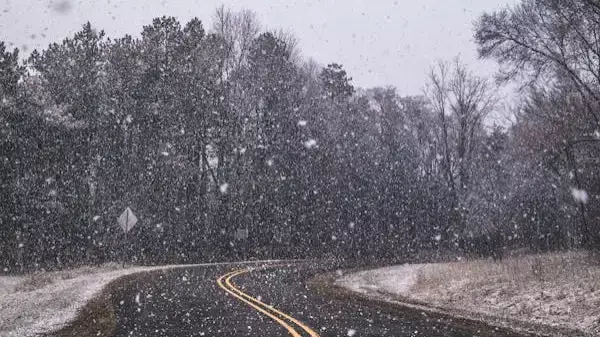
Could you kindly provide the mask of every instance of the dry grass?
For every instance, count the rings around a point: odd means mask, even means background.
[[[455,307],[485,314],[563,327],[576,328],[596,335],[600,333],[600,266],[598,257],[586,252],[570,252],[527,256],[510,258],[500,262],[484,260],[425,265],[418,269],[415,283],[410,290],[410,297],[442,307]]]

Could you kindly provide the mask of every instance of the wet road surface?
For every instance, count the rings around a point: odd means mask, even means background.
[[[264,267],[263,265],[224,265],[178,269],[162,272],[156,272],[151,276],[132,281],[114,294],[112,300],[117,322],[116,336],[167,336],[171,337],[196,336],[351,336],[390,336],[465,337],[474,335],[457,330],[443,322],[429,320],[425,315],[422,319],[406,318],[399,312],[350,300],[332,299],[319,295],[306,284],[312,276],[333,269],[323,264],[302,262]]]

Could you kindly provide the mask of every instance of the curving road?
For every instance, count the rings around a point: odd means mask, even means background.
[[[358,301],[333,300],[319,296],[306,285],[306,281],[313,275],[332,269],[331,266],[309,263],[296,263],[283,265],[226,265],[181,269],[155,273],[152,277],[133,281],[114,294],[112,300],[117,320],[117,330],[114,336],[167,336],[171,337],[188,336],[314,336],[400,336],[456,337],[473,336],[436,321],[428,321],[425,317],[416,321],[404,318],[397,311],[363,304]]]

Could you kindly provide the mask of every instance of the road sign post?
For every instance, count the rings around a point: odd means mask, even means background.
[[[242,259],[245,260],[247,259],[247,250],[248,244],[247,240],[248,236],[248,229],[247,227],[245,228],[238,228],[234,233],[234,238],[236,241],[240,241],[239,245],[237,246],[241,247],[242,253]]]
[[[122,249],[122,263],[123,267],[125,266],[126,254],[126,248],[128,240],[128,232],[134,227],[138,220],[135,215],[128,206],[123,213],[118,217],[117,221],[119,225],[123,230],[125,234],[125,237]]]

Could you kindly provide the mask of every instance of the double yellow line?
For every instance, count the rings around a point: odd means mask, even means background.
[[[303,337],[292,325],[299,327],[311,337],[320,337],[317,333],[305,324],[265,303],[239,290],[232,282],[232,278],[236,276],[250,272],[253,269],[242,269],[227,273],[217,279],[217,284],[225,291],[256,310],[272,319],[286,329],[293,337]]]

